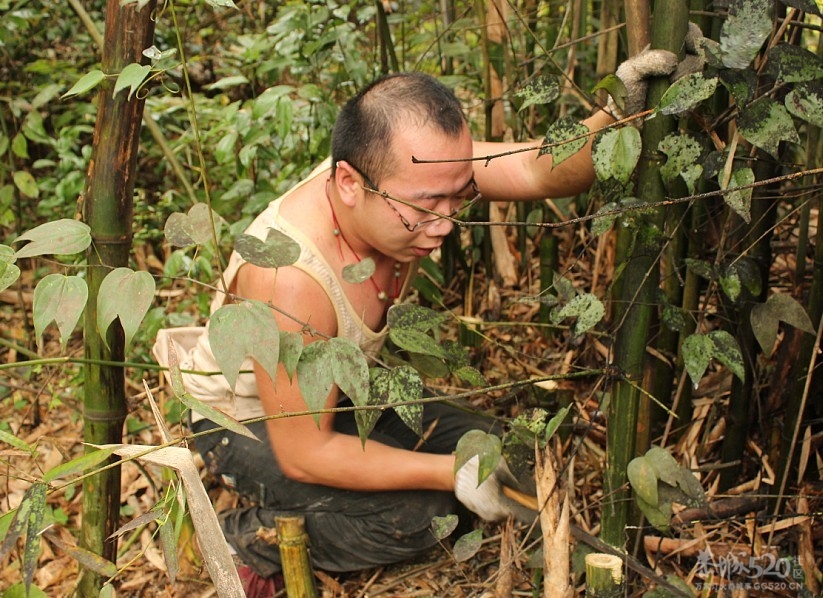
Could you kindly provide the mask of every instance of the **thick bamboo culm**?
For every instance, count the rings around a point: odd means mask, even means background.
[[[585,556],[586,580],[586,598],[617,598],[623,596],[624,592],[623,562],[618,556],[602,553],[592,553]]]
[[[293,517],[279,516],[275,518],[282,569],[287,597],[292,598],[316,598],[317,592],[309,556],[307,536],[305,532],[303,517]]]

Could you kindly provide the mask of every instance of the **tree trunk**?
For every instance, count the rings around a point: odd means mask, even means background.
[[[89,360],[85,366],[84,441],[90,444],[120,443],[126,413],[124,367],[104,364],[124,361],[124,339],[122,330],[117,323],[107,331],[97,331],[97,297],[100,285],[111,269],[128,265],[132,238],[133,203],[139,135],[144,101],[139,93],[130,96],[127,89],[111,97],[116,76],[127,64],[143,61],[142,51],[152,45],[155,24],[153,17],[156,2],[151,1],[139,11],[135,3],[121,6],[118,0],[108,0],[101,69],[110,75],[101,87],[98,98],[98,112],[83,208],[84,221],[91,227],[93,242],[87,253],[89,298],[85,316],[85,357]],[[81,541],[83,547],[112,561],[116,560],[116,539],[110,539],[118,524],[120,497],[120,468],[112,468],[87,478],[84,483]],[[86,596],[98,595],[101,580],[99,576],[87,570],[80,581],[80,594]]]

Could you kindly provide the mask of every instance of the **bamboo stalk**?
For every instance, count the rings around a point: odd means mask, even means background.
[[[585,556],[586,578],[586,596],[590,598],[618,598],[623,596],[625,589],[622,560],[618,557],[613,555],[600,553],[592,553]]]
[[[308,549],[303,517],[276,516],[275,521],[283,575],[287,594],[289,598],[315,598],[317,594]]]
[[[98,111],[82,209],[84,221],[90,226],[93,243],[87,252],[89,296],[85,313],[84,346],[85,357],[84,440],[87,445],[120,444],[126,413],[124,361],[124,334],[118,323],[105,332],[97,330],[97,296],[103,280],[113,267],[128,266],[132,239],[133,201],[140,129],[144,102],[140,93],[129,96],[124,91],[112,97],[114,80],[108,79],[101,84],[98,99]],[[118,0],[108,0],[106,11],[106,25],[102,52],[101,69],[107,73],[119,73],[126,65],[143,61],[142,51],[151,45],[155,26],[154,14],[156,2],[151,0],[139,11],[136,4],[121,5]],[[119,521],[120,491],[120,468],[110,468],[83,480],[83,517],[81,540],[82,547],[111,561],[116,560],[117,539],[113,535]],[[87,569],[81,575],[79,590],[82,596],[97,596],[103,583],[99,575]],[[114,362],[119,365],[102,365]]]

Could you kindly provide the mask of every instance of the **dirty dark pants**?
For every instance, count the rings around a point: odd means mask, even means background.
[[[195,447],[202,456],[209,470],[221,484],[238,492],[250,502],[251,506],[220,514],[224,534],[242,560],[262,576],[269,576],[280,570],[279,548],[257,536],[260,528],[275,528],[274,516],[304,516],[313,567],[332,572],[354,571],[397,562],[417,556],[437,543],[430,529],[432,517],[465,512],[451,492],[423,490],[411,491],[361,492],[297,482],[286,477],[279,468],[270,446],[264,422],[248,425],[260,442],[224,430],[196,438]],[[475,429],[493,431],[493,420],[443,403],[424,404],[423,431],[433,430],[424,442],[390,409],[382,414],[369,438],[388,445],[437,454],[452,453],[463,433]],[[353,411],[335,414],[335,431],[358,436]],[[200,432],[217,427],[211,421],[201,420],[193,425],[194,432]]]

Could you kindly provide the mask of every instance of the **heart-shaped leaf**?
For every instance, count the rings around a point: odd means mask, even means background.
[[[260,301],[245,301],[240,303],[224,305],[213,314],[210,321],[209,342],[214,356],[231,388],[234,388],[240,371],[247,358],[254,358],[269,375],[272,380],[276,380],[279,357],[280,335],[276,320],[270,308]]]
[[[114,320],[118,317],[125,336],[125,346],[128,347],[141,322],[151,306],[154,297],[155,285],[153,277],[147,272],[143,271],[136,272],[128,268],[116,268],[106,276],[102,282],[98,293],[97,318],[98,330],[105,343],[106,332]]]
[[[34,324],[38,349],[43,349],[42,336],[46,328],[54,321],[60,333],[62,350],[66,350],[68,339],[78,322],[86,305],[88,297],[88,289],[85,280],[76,276],[66,276],[58,274],[50,274],[43,278],[37,285],[34,292],[33,303]]]
[[[174,213],[169,216],[164,227],[165,236],[170,245],[178,247],[185,247],[196,244],[203,245],[212,241],[212,220],[209,214],[210,211],[206,203],[196,203],[187,214],[179,213]],[[217,227],[216,235],[219,239],[220,226],[223,221],[218,214],[212,211],[215,227]]]
[[[455,474],[467,462],[475,456],[479,456],[478,479],[478,485],[482,484],[496,468],[501,458],[502,452],[502,443],[498,436],[478,430],[470,430],[463,435],[458,442],[456,447]]]
[[[15,257],[18,259],[48,254],[63,255],[78,253],[85,250],[91,243],[90,228],[86,224],[76,220],[66,219],[62,219],[45,223],[18,236],[14,242],[31,241],[16,252]]]
[[[269,229],[265,242],[252,235],[244,234],[239,235],[235,242],[235,250],[248,262],[263,268],[275,268],[287,266],[296,262],[300,254],[300,247],[291,237],[275,229]]]

